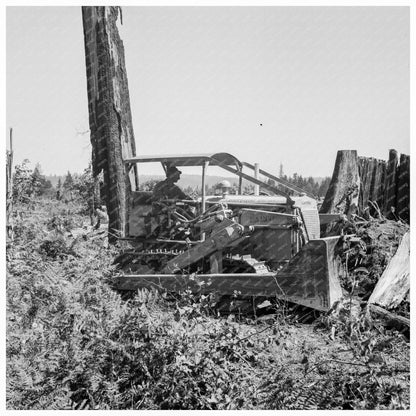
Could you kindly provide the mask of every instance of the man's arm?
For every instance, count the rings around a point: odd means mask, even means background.
[[[172,198],[177,199],[192,200],[192,198],[183,192],[178,186],[174,185],[171,192],[172,196]]]
[[[162,199],[166,197],[165,187],[166,187],[165,181],[161,181],[156,184],[153,189],[153,198],[154,200],[158,200]]]

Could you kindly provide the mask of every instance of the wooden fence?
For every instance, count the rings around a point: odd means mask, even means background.
[[[354,213],[376,215],[378,206],[380,212],[385,216],[410,222],[410,156],[403,154],[399,156],[397,150],[390,150],[388,161],[369,157],[358,157],[356,151],[350,150],[338,150],[333,174],[330,185],[321,209],[320,213],[342,213],[347,214]]]
[[[383,214],[387,216],[391,215],[395,215],[408,222],[410,219],[410,156],[403,154],[399,156],[397,150],[390,150],[389,155],[389,159],[386,161],[373,158],[359,157],[358,162],[360,181],[359,210],[361,214],[368,206],[372,214],[374,210],[369,201],[376,202]]]

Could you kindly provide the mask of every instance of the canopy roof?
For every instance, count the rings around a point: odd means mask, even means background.
[[[197,154],[185,155],[181,154],[175,155],[157,155],[139,156],[127,159],[123,162],[127,164],[134,163],[157,162],[178,166],[202,166],[205,162],[209,162],[209,165],[214,166],[223,165],[234,166],[241,170],[242,164],[235,156],[228,153],[217,153],[213,154]]]
[[[220,166],[224,169],[236,175],[241,179],[245,179],[249,181],[273,192],[279,195],[283,195],[287,198],[291,199],[288,193],[284,191],[277,186],[271,185],[268,181],[260,179],[242,172],[243,166],[247,167],[254,170],[255,166],[245,162],[241,162],[234,156],[228,153],[212,153],[207,154],[190,154],[186,155],[182,154],[172,155],[146,155],[129,158],[124,160],[125,165],[129,165],[138,163],[157,162],[161,162],[165,169],[170,165],[182,167],[187,166],[204,166],[205,162],[212,166]],[[270,179],[275,183],[280,184],[299,193],[303,193],[307,194],[314,199],[313,195],[291,184],[260,169],[259,173]]]

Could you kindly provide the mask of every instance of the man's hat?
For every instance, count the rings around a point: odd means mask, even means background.
[[[177,172],[181,174],[182,172],[179,170],[178,170],[176,166],[170,165],[172,166],[168,166],[166,172],[167,176],[169,176]]]

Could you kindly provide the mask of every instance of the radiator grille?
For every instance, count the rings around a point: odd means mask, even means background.
[[[315,209],[306,209],[302,209],[302,214],[304,223],[308,233],[309,238],[312,239],[318,239],[320,236],[320,230],[319,215],[317,210]]]

